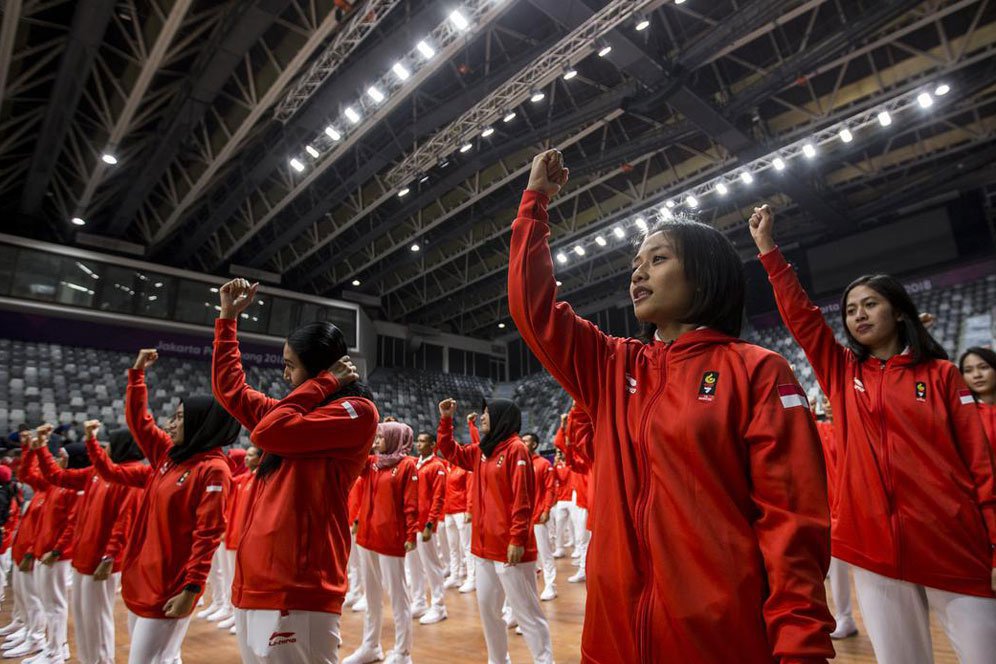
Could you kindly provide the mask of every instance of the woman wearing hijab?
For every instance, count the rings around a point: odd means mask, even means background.
[[[167,432],[159,428],[148,411],[145,372],[159,357],[155,349],[142,349],[129,373],[125,410],[127,425],[152,466],[153,473],[144,490],[123,562],[122,597],[128,609],[131,634],[130,664],[171,664],[179,661],[180,647],[188,626],[191,612],[202,593],[212,557],[224,532],[224,515],[231,482],[230,467],[221,449],[235,442],[241,427],[210,395],[195,395],[184,398],[171,420]]]
[[[380,641],[382,618],[382,591],[386,590],[391,602],[395,629],[395,645],[387,660],[388,664],[410,664],[413,637],[411,601],[405,583],[405,555],[415,550],[418,525],[417,469],[415,459],[408,455],[413,445],[413,431],[408,425],[396,422],[379,424],[368,463],[361,475],[361,492],[356,537],[360,558],[367,609],[364,620],[363,639],[359,648],[344,660],[342,664],[364,664],[384,659]]]
[[[528,450],[519,437],[521,414],[517,405],[509,400],[495,399],[485,404],[479,427],[483,437],[479,443],[458,447],[453,438],[453,420],[457,405],[455,400],[447,399],[439,404],[440,420],[437,439],[440,452],[454,464],[474,473],[470,492],[473,501],[471,550],[476,560],[477,597],[486,640],[490,664],[502,664],[508,660],[507,626],[502,617],[502,607],[506,599],[519,625],[536,664],[551,664],[553,659],[549,627],[541,606],[536,584],[537,549],[532,524],[535,491],[533,470]]]
[[[79,462],[73,460],[81,456],[74,446],[80,445],[87,456],[90,448],[82,443],[72,443],[67,469],[61,468],[45,446],[35,451],[42,475],[54,486],[82,494],[77,505],[74,528],[68,529],[73,553],[71,559],[73,586],[72,598],[77,657],[82,664],[105,664],[114,660],[114,622],[113,609],[116,584],[109,576],[119,570],[123,550],[140,495],[139,489],[111,483],[98,477],[96,469],[91,466],[78,469]],[[116,457],[119,462],[136,462],[144,457],[126,428],[111,433],[112,458]],[[96,441],[96,434],[101,425],[99,421],[91,420],[84,424],[86,441]]]

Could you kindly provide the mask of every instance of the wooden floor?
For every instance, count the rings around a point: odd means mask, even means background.
[[[449,619],[441,623],[429,626],[415,625],[413,660],[418,664],[487,663],[483,634],[480,627],[475,595],[449,590],[446,599]],[[543,603],[551,628],[555,657],[558,664],[576,664],[580,661],[579,646],[583,619],[584,585],[566,583],[566,578],[576,570],[567,558],[558,561],[559,589],[560,595],[555,601]],[[240,662],[234,635],[218,630],[212,623],[194,618],[183,647],[183,664],[225,664]],[[875,659],[869,642],[864,633],[855,601],[855,611],[861,633],[857,637],[835,642],[838,655],[834,662],[838,664],[874,663]],[[343,640],[339,658],[347,657],[357,646],[361,636],[363,615],[347,609],[342,618],[341,629]],[[116,609],[117,641],[117,662],[126,663],[128,653],[126,611],[119,598]],[[936,623],[932,621],[936,664],[956,664],[957,660],[945,636]],[[511,658],[515,664],[527,664],[531,659],[522,637],[510,633]],[[393,643],[393,628],[389,607],[386,611],[382,644],[386,653]],[[10,598],[0,612],[3,625],[9,621]],[[70,627],[70,644],[74,654],[72,631]]]

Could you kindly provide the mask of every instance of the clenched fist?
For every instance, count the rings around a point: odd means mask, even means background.
[[[569,169],[564,166],[562,153],[558,150],[552,149],[539,154],[534,158],[527,186],[527,190],[542,192],[551,198],[558,193],[567,182],[569,177]]]

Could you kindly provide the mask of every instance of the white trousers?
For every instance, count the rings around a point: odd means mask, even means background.
[[[851,567],[849,563],[836,558],[831,558],[828,574],[831,592],[835,608],[835,619],[839,626],[842,621],[847,620],[853,621],[853,616],[851,598]]]
[[[12,585],[15,593],[15,601],[21,603],[24,623],[30,639],[35,643],[42,644],[45,638],[46,616],[38,589],[37,570],[41,565],[36,561],[34,570],[25,573],[15,568]]]
[[[475,557],[477,570],[477,598],[486,640],[489,664],[505,664],[508,658],[508,628],[502,617],[502,608],[506,600],[518,622],[535,664],[553,664],[553,656],[549,626],[542,609],[536,585],[536,566],[533,562],[510,565]]]
[[[444,521],[444,527],[447,533],[447,541],[449,552],[450,568],[449,572],[450,576],[459,579],[465,578],[469,570],[473,569],[474,564],[469,555],[470,537],[470,522],[465,513],[446,514]]]
[[[208,578],[208,582],[211,588],[211,607],[220,608],[227,605],[229,602],[230,587],[226,588],[224,581],[224,544],[222,543],[215,551],[212,558],[211,566]]]
[[[351,534],[351,546],[347,565],[348,585],[348,592],[363,595],[363,590],[361,564],[361,557],[360,552],[356,543],[355,534]]]
[[[538,557],[538,561],[541,566],[546,587],[551,587],[555,584],[557,572],[553,551],[551,547],[551,541],[547,524],[534,524],[534,532],[537,545]]]
[[[240,652],[243,664],[337,664],[340,641],[340,616],[332,613],[304,611],[252,610],[235,609],[236,627]]]
[[[190,623],[190,616],[179,619],[156,619],[140,617],[129,612],[128,620],[131,643],[128,664],[181,664],[181,647]]]
[[[416,550],[408,554],[412,559],[412,580],[411,593],[413,606],[421,606],[425,604],[425,590],[427,584],[429,589],[430,605],[434,607],[444,608],[445,604],[445,568],[439,554],[435,541],[435,535],[427,542],[423,541],[420,534],[416,541]]]
[[[587,529],[587,525],[588,509],[577,507],[576,503],[572,503],[571,515],[572,527],[574,535],[575,551],[580,552],[579,567],[581,571],[585,571],[586,558],[587,550],[590,539],[590,533]]]
[[[405,582],[405,558],[381,555],[358,546],[360,552],[364,587],[368,607],[364,619],[362,647],[372,651],[380,648],[380,638],[383,615],[383,592],[387,591],[391,604],[395,629],[395,641],[393,652],[399,655],[410,655],[413,641],[413,632],[411,602]]]
[[[219,546],[219,551],[223,551],[221,559],[222,563],[221,569],[222,581],[224,589],[224,593],[225,605],[231,609],[231,589],[234,581],[234,577],[236,560],[236,550],[226,550],[223,546]]]
[[[573,544],[571,517],[573,505],[571,501],[562,501],[555,502],[554,508],[551,513],[551,518],[554,522],[555,540],[555,547],[559,549]]]
[[[933,611],[944,630],[962,664],[996,664],[996,598],[985,598],[948,592],[882,576],[852,565],[860,609],[878,664],[930,664],[934,661],[929,623],[929,612]]]
[[[35,570],[37,587],[45,613],[46,638],[45,651],[57,654],[68,641],[68,601],[70,576],[71,570],[69,561],[58,561],[49,566],[36,563]]]
[[[76,641],[77,657],[80,664],[114,664],[115,656],[115,625],[113,612],[116,588],[120,578],[120,573],[114,574],[105,581],[96,581],[92,575],[84,575],[73,569],[72,609],[74,618],[74,632]]]
[[[0,554],[0,602],[5,598],[6,590],[8,583],[8,574],[10,573],[12,565],[12,552],[10,546],[4,553]]]

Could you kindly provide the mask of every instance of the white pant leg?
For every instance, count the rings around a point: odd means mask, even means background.
[[[39,584],[37,570],[40,564],[36,562],[33,570],[29,572],[16,571],[14,578],[16,591],[21,600],[24,613],[24,622],[27,633],[34,643],[42,644],[45,638],[46,616],[38,589]]]
[[[19,622],[23,625],[27,623],[27,613],[25,608],[23,583],[21,577],[26,575],[14,566],[11,572],[11,588],[13,595],[13,605],[12,618],[11,622]]]
[[[445,524],[445,516],[437,525],[436,531],[433,535],[431,541],[435,546],[438,557],[442,564],[444,580],[451,572],[448,539],[448,533]]]
[[[223,560],[224,556],[223,553],[224,545],[222,542],[216,550],[212,558],[211,567],[208,577],[212,596],[211,606],[218,608],[225,606],[229,600],[227,596],[230,590],[225,588],[223,568],[225,564]]]
[[[476,581],[477,564],[476,559],[471,552],[472,530],[472,521],[464,515],[464,520],[463,527],[460,531],[460,537],[461,545],[464,550],[464,557],[467,574],[467,582],[473,585]]]
[[[986,598],[955,593],[927,587],[925,591],[930,609],[934,612],[945,631],[960,661],[964,664],[996,664],[996,598]]]
[[[131,640],[128,664],[172,664],[179,659],[181,645],[190,621],[190,617],[179,619],[156,619],[140,617],[129,613]]]
[[[556,567],[549,535],[549,530],[546,524],[534,524],[534,532],[537,544],[538,558],[542,568],[545,586],[550,587],[555,586],[556,576]]]
[[[5,600],[7,585],[8,587],[8,574],[10,573],[12,560],[12,552],[9,546],[6,551],[0,555],[0,601]]]
[[[560,548],[568,546],[572,543],[571,530],[571,514],[572,502],[562,500],[557,502],[554,508],[556,547]]]
[[[426,604],[426,575],[417,550],[406,553],[404,564],[413,609],[425,608]],[[416,539],[417,545],[422,536],[419,534]]]
[[[449,553],[449,564],[450,576],[456,579],[463,579],[466,575],[466,562],[461,544],[460,532],[461,528],[458,524],[458,519],[462,521],[466,516],[463,514],[450,514],[445,516],[444,523],[446,534]]]
[[[73,575],[72,607],[74,618],[74,631],[76,639],[77,658],[81,664],[113,664],[115,656],[115,627],[113,611],[118,573],[104,581],[96,581],[92,575],[83,575],[74,570]]]
[[[445,608],[445,590],[443,585],[445,578],[445,568],[439,554],[435,541],[436,535],[426,542],[419,536],[416,543],[416,551],[419,561],[419,565],[423,571],[430,591],[430,598],[431,606]]]
[[[488,654],[488,664],[505,664],[509,657],[508,650],[508,628],[502,617],[502,607],[505,601],[505,593],[503,585],[499,580],[496,568],[503,564],[475,557],[477,589],[476,593]]]
[[[361,555],[355,540],[355,534],[351,534],[351,546],[347,565],[348,585],[348,591],[352,593],[363,594],[361,562]]]
[[[379,554],[358,546],[357,550],[360,554],[360,558],[367,609],[364,616],[362,648],[372,651],[377,650],[380,646],[382,621],[383,617],[382,581],[379,560]]]
[[[277,610],[248,610],[236,609],[236,621],[239,644],[243,664],[337,664],[339,641],[339,616],[331,613],[303,611],[282,612]]]
[[[231,604],[231,590],[234,580],[236,557],[236,550],[231,550],[225,549],[222,553],[222,559],[223,563],[222,570],[223,582],[225,590],[224,596],[226,601],[226,605],[231,609],[233,608]],[[220,551],[223,547],[219,546]]]
[[[835,608],[835,618],[838,625],[845,620],[853,620],[851,597],[851,586],[850,563],[832,557],[829,568],[829,578],[832,596]]]
[[[590,539],[590,532],[586,529],[588,510],[574,505],[572,512],[572,526],[574,534],[575,549],[580,552],[580,560],[579,569],[585,571],[587,549]]]
[[[859,606],[878,664],[933,664],[932,646],[929,625],[929,614],[926,596],[921,586],[879,575],[856,566],[852,566]]]
[[[45,650],[51,653],[58,653],[68,641],[68,589],[70,566],[69,561],[58,561],[49,566],[36,563],[36,570],[41,600],[45,611],[46,639]]]
[[[410,655],[413,641],[412,606],[405,580],[403,558],[381,555],[378,560],[384,588],[389,595],[395,628],[395,641],[392,652],[399,655]]]
[[[518,622],[533,658],[534,664],[553,664],[552,644],[548,623],[541,606],[536,584],[536,566],[534,562],[511,565],[498,564],[494,567],[512,611]]]

